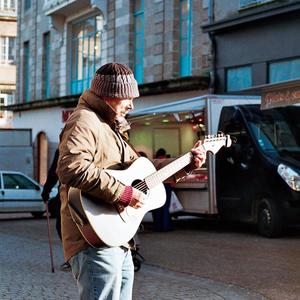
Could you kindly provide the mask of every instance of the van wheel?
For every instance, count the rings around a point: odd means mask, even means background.
[[[273,237],[277,237],[281,235],[283,231],[283,220],[281,212],[278,206],[273,200],[269,199],[262,199],[259,205],[258,210],[258,222],[257,224],[258,228],[258,232],[263,236],[271,238]]]
[[[44,214],[44,212],[31,212],[31,213],[34,218],[42,218]]]

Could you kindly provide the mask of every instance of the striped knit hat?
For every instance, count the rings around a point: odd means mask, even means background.
[[[90,90],[99,97],[106,97],[111,98],[126,99],[135,98],[139,97],[138,84],[134,77],[133,73],[131,69],[125,65],[113,62],[104,65],[96,71],[96,73],[91,83]]]

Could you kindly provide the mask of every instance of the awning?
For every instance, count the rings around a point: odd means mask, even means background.
[[[220,99],[220,101],[227,99],[230,100],[238,99],[251,100],[257,100],[261,98],[257,96],[235,95],[225,95],[207,94],[198,97],[190,98],[167,103],[151,107],[134,110],[129,114],[129,117],[136,117],[144,115],[156,114],[165,113],[181,113],[188,112],[192,113],[198,111],[203,110],[206,104],[206,100],[213,100]]]
[[[163,113],[172,113],[189,112],[198,111],[203,109],[205,105],[205,99],[209,96],[207,95],[203,96],[197,97],[172,102],[160,105],[150,107],[141,109],[133,110],[129,115],[129,117],[134,117],[144,115]]]

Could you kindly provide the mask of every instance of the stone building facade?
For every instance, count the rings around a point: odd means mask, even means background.
[[[17,103],[30,102],[40,100],[45,100],[44,89],[45,84],[43,76],[45,55],[45,51],[43,43],[43,35],[49,32],[51,49],[50,53],[51,69],[49,80],[51,87],[48,98],[61,97],[72,94],[69,81],[71,69],[70,29],[76,21],[83,19],[90,15],[97,15],[102,18],[100,27],[101,35],[101,56],[98,62],[98,66],[110,61],[117,61],[127,64],[134,70],[134,2],[143,2],[144,26],[144,45],[143,80],[139,83],[144,84],[167,80],[180,78],[179,54],[180,32],[180,0],[141,1],[71,1],[38,1],[31,1],[31,6],[26,9],[23,1],[19,1],[20,7],[18,29],[18,64],[21,68],[18,77]],[[206,76],[208,70],[209,50],[209,40],[207,34],[202,33],[201,24],[206,21],[206,5],[200,1],[185,1],[190,3],[192,13],[191,46],[191,63],[192,67],[189,76]],[[24,45],[27,41],[30,45],[30,74],[29,91],[30,97],[26,101],[24,94]]]
[[[202,31],[201,24],[207,21],[208,1],[180,0],[156,0],[152,1],[138,0],[134,1],[126,0],[107,1],[103,0],[29,0],[23,1],[19,0],[18,24],[17,59],[18,67],[16,101],[10,108],[14,111],[14,128],[32,128],[37,170],[36,176],[40,183],[44,181],[47,168],[45,161],[49,163],[57,146],[59,134],[67,117],[76,105],[79,95],[88,87],[94,73],[103,64],[112,61],[116,61],[129,65],[134,72],[139,84],[142,101],[137,101],[135,107],[137,108],[190,98],[207,93],[209,80],[210,44],[208,34]],[[46,153],[40,149],[48,149]]]
[[[16,49],[17,19],[17,9],[16,2],[12,0],[4,1],[5,0],[0,0],[0,128],[8,128],[12,127],[12,112],[3,110],[3,107],[7,105],[13,104],[14,100],[14,96],[16,87],[16,57],[15,53]]]

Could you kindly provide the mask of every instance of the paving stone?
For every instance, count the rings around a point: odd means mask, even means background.
[[[12,232],[9,234],[0,230],[0,238],[1,242],[0,253],[0,300],[21,300],[44,299],[51,300],[70,299],[74,300],[79,299],[76,284],[70,272],[65,272],[59,271],[59,265],[63,262],[62,249],[59,239],[54,239],[53,248],[55,273],[51,272],[49,249],[48,239],[41,235],[42,231],[36,230],[36,232],[26,234],[26,236],[20,232]],[[226,284],[209,279],[203,278],[182,272],[177,272],[143,263],[140,271],[135,273],[135,280],[133,296],[133,300],[151,300],[155,299],[164,300],[172,299],[177,300],[202,300],[261,300],[266,299],[260,295],[246,289],[233,285]],[[33,225],[30,230],[35,230]]]

